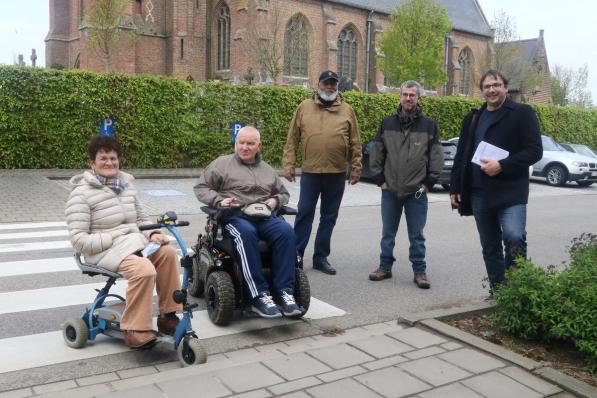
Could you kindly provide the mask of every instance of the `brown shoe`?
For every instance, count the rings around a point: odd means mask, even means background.
[[[376,270],[369,274],[369,279],[372,281],[380,281],[386,279],[392,278],[392,274],[391,270],[380,266]]]
[[[147,331],[123,330],[124,337],[124,341],[127,346],[134,349],[141,348],[147,348],[151,346],[156,341],[156,337],[155,332],[151,330]]]
[[[164,334],[169,335],[173,335],[180,321],[178,317],[173,313],[166,313],[168,314],[163,314],[158,317],[157,322],[158,331]]]
[[[422,274],[415,274],[414,278],[414,282],[419,288],[424,289],[428,289],[430,288],[430,284],[425,273],[420,273]]]

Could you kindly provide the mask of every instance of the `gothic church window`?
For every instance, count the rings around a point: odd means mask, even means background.
[[[470,49],[466,48],[460,52],[458,60],[460,68],[460,88],[459,92],[463,95],[470,95],[471,69],[471,58]]]
[[[296,14],[291,18],[286,27],[284,42],[284,74],[287,76],[293,76],[308,77],[308,62],[309,55],[308,30],[307,23],[302,15]]]
[[[230,14],[228,6],[226,4],[222,4],[217,11],[217,67],[218,70],[226,70],[230,68]]]
[[[354,82],[356,81],[357,63],[357,47],[356,36],[354,30],[350,28],[347,28],[342,30],[338,37],[337,48],[338,46],[337,59],[337,68],[339,77],[343,77]]]

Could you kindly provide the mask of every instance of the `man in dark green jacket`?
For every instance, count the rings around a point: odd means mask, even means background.
[[[374,181],[382,188],[381,210],[383,227],[382,232],[380,266],[368,276],[371,281],[379,281],[392,277],[391,269],[395,260],[393,252],[397,232],[403,208],[405,213],[410,244],[409,255],[414,274],[414,281],[419,288],[428,289],[430,285],[426,273],[424,226],[426,222],[428,206],[426,193],[430,190],[439,178],[443,165],[443,153],[437,123],[423,114],[419,101],[422,89],[417,81],[407,81],[401,85],[400,105],[396,113],[383,120],[373,145],[370,157],[370,169],[375,174]]]

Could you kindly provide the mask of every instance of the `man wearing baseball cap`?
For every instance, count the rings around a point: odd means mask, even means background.
[[[294,225],[300,266],[302,267],[303,256],[310,236],[318,200],[321,196],[319,228],[316,235],[313,256],[313,268],[331,275],[336,274],[336,270],[329,262],[331,234],[335,225],[344,191],[347,175],[349,184],[354,185],[359,181],[361,170],[361,161],[362,157],[359,128],[354,111],[340,96],[338,90],[338,76],[334,71],[328,70],[321,73],[318,84],[318,88],[311,98],[304,101],[298,106],[290,125],[282,161],[286,178],[290,181],[295,181],[295,165],[297,149],[301,152],[302,166],[298,212]]]

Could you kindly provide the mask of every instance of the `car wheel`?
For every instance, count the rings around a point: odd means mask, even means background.
[[[593,183],[593,181],[588,181],[584,180],[586,181],[576,181],[577,184],[582,187],[586,187],[592,185]]]
[[[548,185],[555,186],[563,186],[567,180],[567,170],[563,167],[558,165],[554,165],[549,167],[546,171],[546,180]]]

